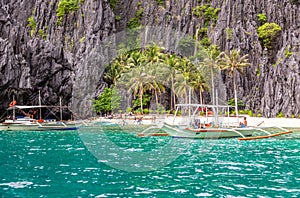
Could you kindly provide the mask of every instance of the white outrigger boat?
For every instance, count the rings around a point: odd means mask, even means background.
[[[170,135],[170,136],[178,138],[210,139],[231,138],[239,138],[239,140],[247,140],[267,138],[287,134],[293,132],[283,129],[281,129],[285,131],[279,133],[273,134],[267,131],[257,127],[248,127],[246,123],[238,121],[241,119],[237,116],[231,117],[229,115],[229,111],[233,106],[206,105],[197,104],[177,104],[176,109],[175,116],[166,118],[165,123],[162,129]],[[187,108],[190,116],[178,116],[179,109],[183,109],[183,108]],[[264,136],[253,136],[253,133],[261,132],[265,134]],[[209,113],[208,109],[213,110],[213,114]],[[220,109],[222,110],[226,109],[225,115]],[[223,115],[218,115],[221,111]],[[193,114],[190,113],[193,111]],[[200,112],[202,112],[200,116]]]
[[[2,123],[0,125],[0,132],[1,130],[10,131],[35,131],[56,130],[75,130],[80,126],[75,123],[68,123],[61,121],[57,121],[54,119],[34,119],[33,117],[25,116],[15,116],[15,110],[19,110],[23,111],[24,109],[49,108],[54,107],[52,106],[20,106],[16,105],[7,109],[13,111],[13,115],[11,119],[7,119]]]
[[[229,110],[232,106],[203,105],[199,104],[177,104],[176,107],[176,111],[174,117],[170,117],[166,119],[163,128],[170,136],[175,137],[191,138],[208,139],[228,138],[243,137],[247,137],[252,136],[255,131],[255,128],[245,126],[243,123],[237,122],[239,121],[234,122],[234,119],[238,120],[238,117],[229,117]],[[189,113],[189,116],[179,116],[177,115],[180,109],[188,109]],[[224,116],[218,116],[219,109],[226,109],[227,111]],[[207,110],[214,110],[213,114],[211,112]],[[191,111],[194,113],[191,116]]]
[[[60,106],[51,106],[41,105],[41,100],[39,96],[39,105],[35,106],[24,106],[16,105],[16,101],[11,102],[7,111],[12,111],[12,116],[4,121],[5,122],[0,123],[0,131],[37,131],[60,130],[77,130],[79,127],[79,123],[73,122],[66,122],[62,121],[62,109],[68,107],[63,107],[61,104],[61,99],[60,102]],[[60,108],[60,122],[55,119],[42,119],[42,108],[48,108],[46,109],[55,108]],[[35,110],[33,109],[38,109],[33,114],[27,113],[24,111],[29,110]],[[39,110],[39,119],[34,119],[34,114]],[[22,112],[25,116],[16,116],[16,111],[18,111]]]

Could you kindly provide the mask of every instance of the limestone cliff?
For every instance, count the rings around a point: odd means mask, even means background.
[[[300,115],[300,62],[299,50],[300,22],[300,7],[297,1],[287,0],[210,0],[159,0],[132,1],[122,0],[94,0],[76,1],[78,4],[75,9],[68,11],[59,19],[57,11],[60,0],[0,0],[0,92],[1,110],[5,109],[15,93],[19,104],[36,104],[39,89],[46,104],[58,104],[59,97],[63,97],[64,103],[72,104],[71,98],[79,98],[75,103],[75,108],[82,108],[84,104],[88,104],[92,93],[83,91],[90,81],[96,81],[101,78],[105,64],[114,54],[116,50],[103,47],[103,41],[114,34],[125,30],[130,20],[135,17],[137,11],[142,8],[143,10],[140,23],[144,25],[174,29],[188,35],[194,36],[200,28],[205,26],[205,20],[192,14],[195,7],[208,2],[215,8],[220,8],[217,20],[208,26],[207,33],[210,40],[215,44],[220,46],[222,50],[241,49],[242,53],[249,54],[252,66],[246,69],[245,76],[238,76],[238,91],[239,99],[243,99],[249,108],[261,113],[265,116],[275,116],[280,112],[287,116]],[[280,25],[282,29],[276,41],[272,43],[272,49],[264,48],[258,38],[257,30],[260,25],[256,15],[261,13],[265,13],[268,22],[274,22]],[[228,98],[232,98],[234,91],[230,89],[232,81],[230,77],[225,76],[224,81],[228,87]],[[96,88],[93,84],[89,89],[95,89],[95,93],[103,88],[100,81]],[[89,67],[97,65],[94,70]],[[290,54],[286,55],[287,48]],[[89,78],[93,72],[93,77]]]

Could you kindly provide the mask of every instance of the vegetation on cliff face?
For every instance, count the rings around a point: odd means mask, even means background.
[[[127,26],[130,29],[139,28],[137,27],[141,26],[141,22],[144,10],[145,9],[141,8],[140,9],[136,11],[135,17],[132,18],[128,21]]]
[[[110,7],[114,10],[115,10],[120,0],[109,0]]]
[[[259,37],[262,41],[263,46],[269,49],[273,48],[272,47],[272,42],[275,42],[281,30],[281,28],[278,24],[274,23],[266,23],[264,24],[258,28],[258,35]]]
[[[218,13],[219,13],[221,9],[219,8],[213,8],[211,4],[205,4],[203,5],[199,5],[193,8],[192,10],[192,14],[197,17],[202,17],[204,20],[205,26],[207,27],[209,23],[210,22],[211,22],[215,23],[218,19]]]
[[[33,14],[26,20],[28,21],[28,25],[27,26],[31,28],[30,32],[30,36],[33,36],[36,30],[37,22],[36,22]]]
[[[265,14],[260,13],[260,14],[257,15],[258,19],[258,20],[261,24],[265,24],[267,22],[267,18]]]
[[[77,11],[80,7],[81,6],[79,5],[84,3],[84,0],[60,0],[60,2],[58,4],[57,11],[56,9],[56,14],[58,18],[57,24],[60,25],[62,21],[64,16],[72,12],[73,12]]]

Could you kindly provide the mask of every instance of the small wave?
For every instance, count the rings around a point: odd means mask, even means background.
[[[5,183],[1,183],[0,186],[9,186],[9,187],[18,189],[19,188],[24,188],[33,184],[34,183],[30,182],[23,181],[21,182],[13,182]]]
[[[214,195],[207,193],[198,193],[200,194],[195,194],[196,197],[209,197]]]

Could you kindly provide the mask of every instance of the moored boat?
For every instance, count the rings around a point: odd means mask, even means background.
[[[11,131],[29,131],[62,130],[76,130],[79,128],[80,124],[76,122],[72,122],[62,121],[62,109],[68,107],[63,107],[60,101],[60,106],[53,106],[41,105],[41,100],[39,96],[39,105],[35,106],[24,106],[18,105],[14,99],[9,105],[8,112],[12,110],[12,115],[8,116],[8,117],[4,122],[0,123],[0,130]],[[54,108],[60,108],[60,122],[55,119],[42,119],[42,109],[44,108],[48,109],[55,117],[55,114],[49,109]],[[17,111],[21,112],[25,116],[16,116]],[[35,115],[39,110],[39,118],[35,119]],[[24,111],[29,110],[29,113]]]
[[[177,104],[176,107],[176,112],[173,118],[166,121],[162,129],[167,132],[170,136],[180,138],[190,138],[209,139],[230,138],[234,138],[241,137],[243,138],[251,136],[257,131],[255,128],[247,126],[247,121],[241,122],[239,121],[239,117],[229,117],[229,111],[232,106],[216,105],[187,104]],[[181,116],[179,121],[177,115],[180,109],[184,109],[185,108],[188,113],[189,111],[189,116]],[[224,116],[219,116],[220,113]],[[190,113],[193,112],[193,114]]]
[[[212,139],[227,138],[248,137],[253,135],[253,134],[256,130],[253,128],[215,128],[197,129],[183,128],[179,126],[173,126],[166,124],[161,128],[166,132],[170,135],[170,136],[178,138],[185,138],[206,139]]]

